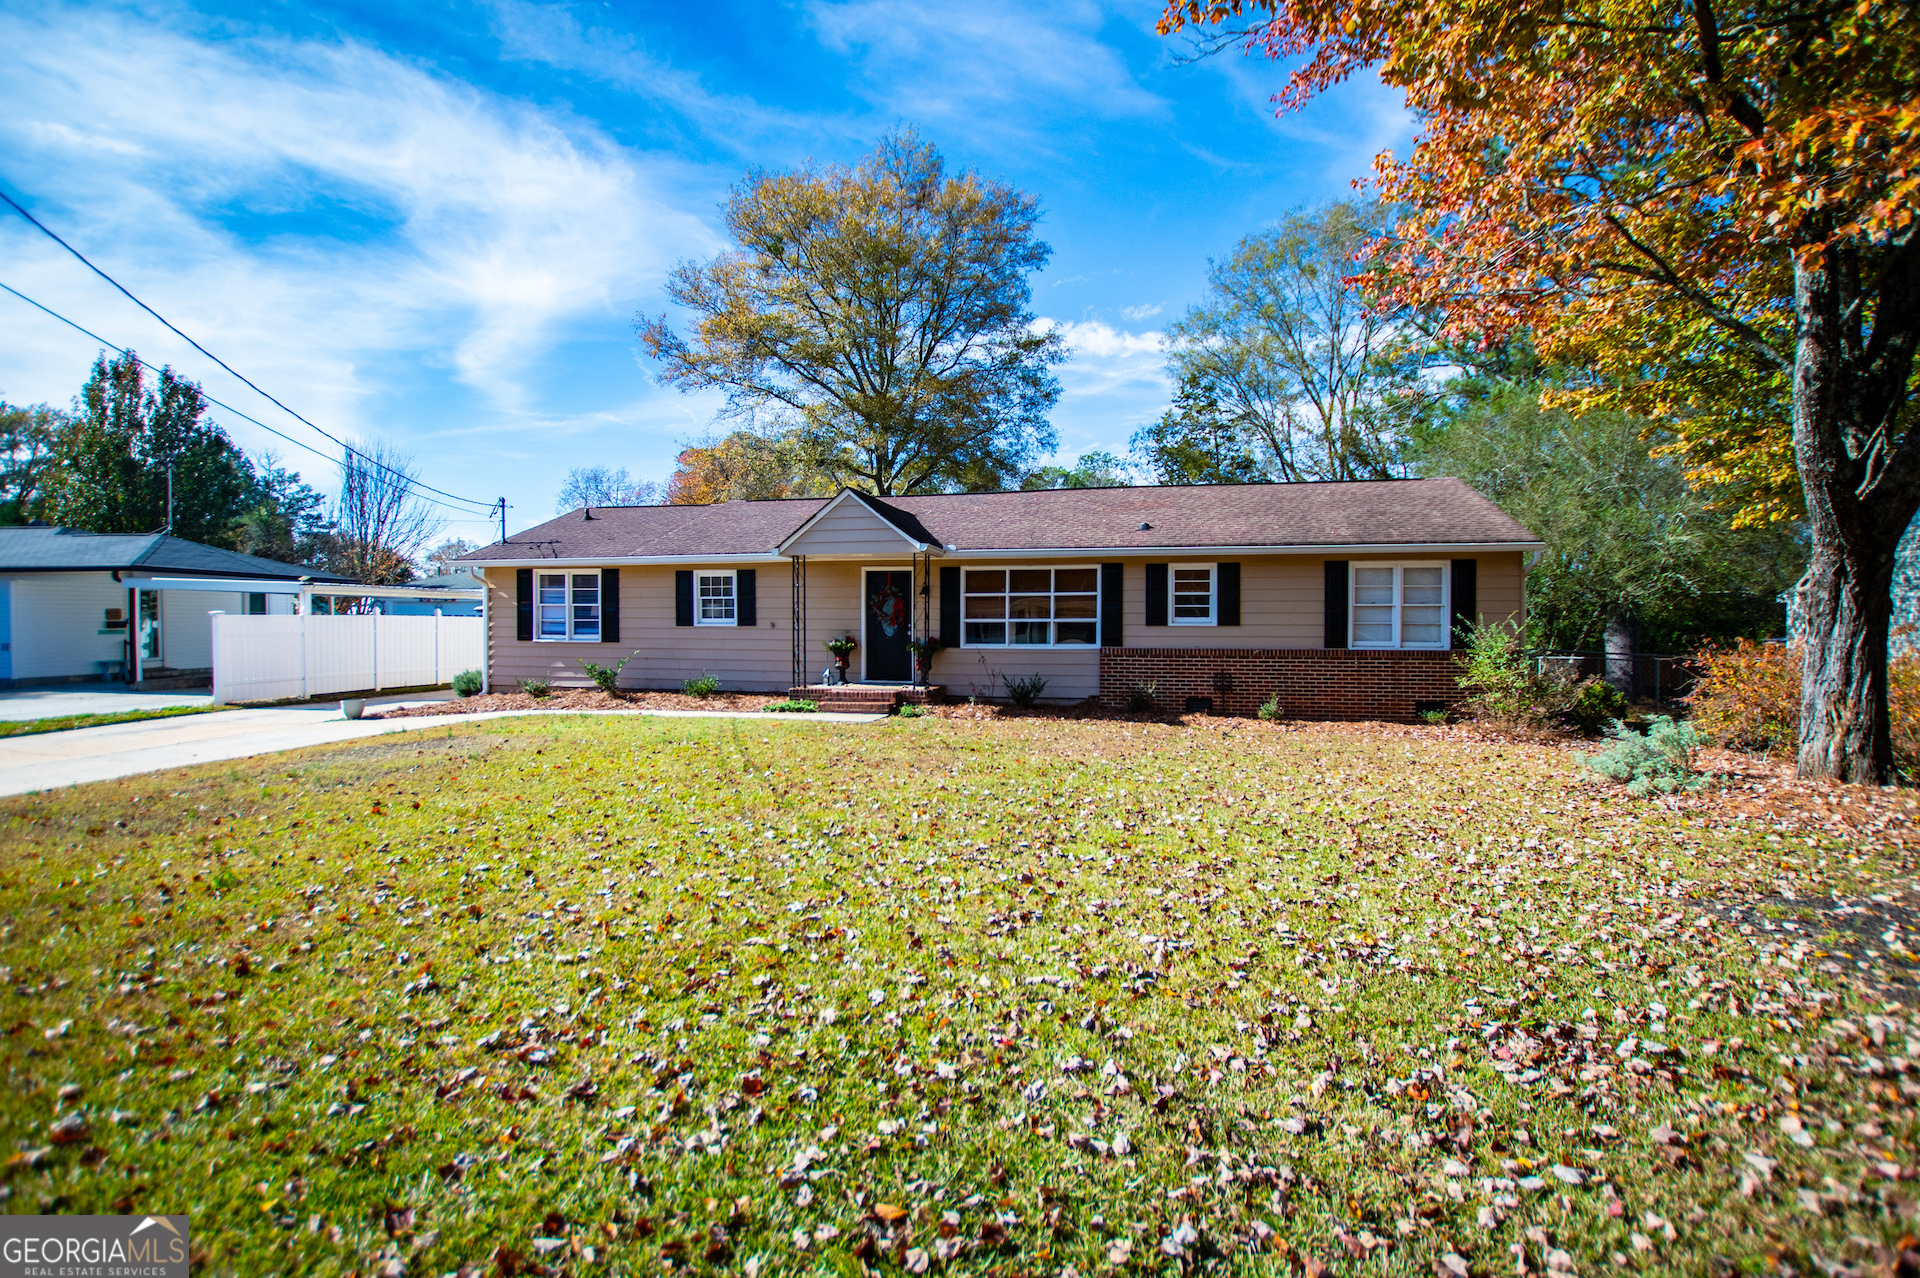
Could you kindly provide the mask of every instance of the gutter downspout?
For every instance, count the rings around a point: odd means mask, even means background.
[[[491,583],[487,571],[483,568],[480,574],[482,591],[481,610],[483,650],[482,655],[482,695],[490,694],[491,687],[491,618],[490,613]]]

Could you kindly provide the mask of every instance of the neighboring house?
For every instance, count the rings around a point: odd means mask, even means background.
[[[341,583],[347,579],[160,534],[96,534],[59,526],[0,527],[0,689],[140,676],[144,687],[195,686],[208,683],[211,669],[211,613],[289,613],[300,582]]]
[[[833,498],[577,510],[463,558],[486,578],[490,683],[503,690],[530,676],[583,685],[582,659],[607,665],[633,653],[621,681],[631,688],[669,688],[706,671],[732,691],[774,691],[815,683],[832,660],[823,641],[854,634],[853,680],[903,686],[915,676],[907,639],[934,635],[946,646],[932,661],[930,681],[954,695],[1005,696],[1007,679],[1046,678],[1045,701],[1124,705],[1133,690],[1152,683],[1156,705],[1247,713],[1272,696],[1290,717],[1406,719],[1459,697],[1450,646],[1464,623],[1521,619],[1527,559],[1543,542],[1458,479],[1374,482],[1063,490],[877,498],[845,490]]]
[[[377,610],[384,615],[403,616],[444,616],[476,617],[482,615],[481,603],[474,599],[388,598],[375,601]],[[483,583],[476,572],[456,572],[415,579],[404,584],[407,588],[450,591],[479,589]]]

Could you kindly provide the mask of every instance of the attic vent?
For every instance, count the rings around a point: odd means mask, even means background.
[[[1149,531],[1153,526],[1150,522],[1142,521],[1138,526],[1138,531]]]

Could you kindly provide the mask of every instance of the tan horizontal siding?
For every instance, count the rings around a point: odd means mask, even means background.
[[[689,677],[711,672],[730,691],[784,690],[791,676],[792,574],[788,564],[758,567],[756,628],[675,626],[673,566],[626,566],[621,571],[621,643],[582,644],[515,640],[515,579],[510,568],[487,572],[494,685],[509,688],[526,677],[545,677],[565,686],[587,684],[580,659],[609,664],[634,653],[622,676],[623,687],[672,689]],[[1145,565],[1149,562],[1204,562],[1156,557],[1124,560],[1124,646],[1160,649],[1316,649],[1324,646],[1324,556],[1292,554],[1241,558],[1241,626],[1145,626]],[[1049,680],[1046,700],[1077,700],[1099,692],[1099,654],[1092,648],[951,648],[936,655],[931,677],[957,695],[1005,696],[1003,678],[1038,673]],[[877,556],[869,562],[808,562],[802,678],[811,683],[833,661],[823,641],[848,633],[862,639],[862,573],[868,568],[911,569],[911,559]],[[1479,555],[1478,600],[1482,617],[1497,622],[1524,616],[1523,556],[1518,551]],[[933,633],[940,632],[939,560],[935,560],[927,612]],[[1358,562],[1406,558],[1386,554],[1347,557]],[[851,672],[859,679],[862,657],[856,651]],[[922,616],[916,591],[914,626],[918,632]]]
[[[828,514],[788,547],[790,553],[802,555],[871,555],[884,558],[912,552],[901,534],[857,502],[849,500]]]

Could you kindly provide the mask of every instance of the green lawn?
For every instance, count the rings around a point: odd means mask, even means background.
[[[62,716],[27,720],[0,721],[0,738],[28,735],[214,712],[226,707],[207,705],[203,706],[180,706],[106,713]]]
[[[1785,887],[1803,901],[1881,887],[1910,868],[1896,856],[1632,801],[1575,776],[1565,752],[1419,731],[919,720],[871,726],[555,718],[507,720],[92,786],[0,803],[0,975],[5,975],[7,1210],[188,1212],[203,1273],[447,1273],[752,1272],[1109,1273],[1215,1269],[1428,1274],[1614,1270],[1693,1273],[1885,1263],[1919,1209],[1906,1012],[1861,994],[1817,922],[1756,909],[1738,929],[1718,911]]]

